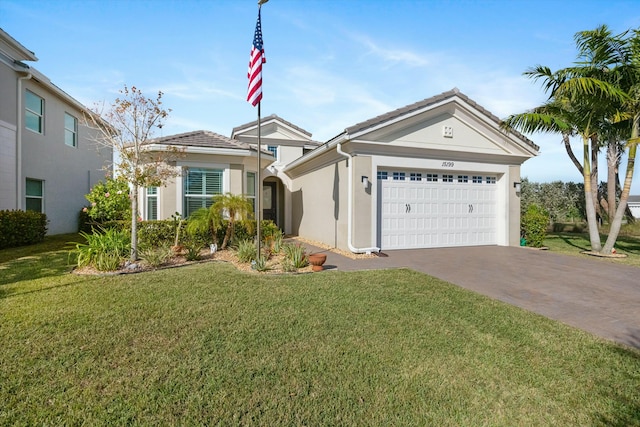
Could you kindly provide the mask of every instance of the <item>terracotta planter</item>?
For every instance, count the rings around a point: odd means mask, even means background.
[[[312,270],[315,272],[324,270],[323,269],[323,265],[326,261],[326,254],[316,253],[308,255],[309,262],[312,266]]]

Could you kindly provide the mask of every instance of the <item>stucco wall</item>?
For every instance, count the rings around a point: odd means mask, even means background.
[[[44,180],[44,210],[49,220],[49,234],[69,233],[77,231],[78,214],[81,208],[87,204],[85,196],[93,185],[104,179],[105,173],[103,169],[111,160],[111,150],[96,145],[89,134],[90,130],[82,124],[82,113],[45,89],[34,80],[26,80],[23,86],[45,100],[44,115],[44,132],[40,134],[23,128],[22,137],[22,176],[23,188],[19,207],[24,210],[25,202],[24,182],[28,178]],[[64,117],[65,111],[78,119],[77,147],[71,147],[65,144],[64,135]]]
[[[292,233],[335,247],[347,249],[347,190],[346,160],[344,160],[299,177],[294,180],[291,190],[292,216]]]

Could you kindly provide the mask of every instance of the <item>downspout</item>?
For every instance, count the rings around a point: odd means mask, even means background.
[[[27,75],[17,78],[17,111],[16,150],[16,210],[21,209],[22,191],[22,136],[23,126],[22,119],[23,115],[22,106],[22,80],[28,80],[32,78],[32,73],[27,71]]]
[[[352,240],[353,207],[353,194],[352,162],[353,157],[341,149],[341,143],[337,143],[336,147],[337,153],[347,158],[348,191],[348,237],[347,244],[350,251],[354,253],[365,253],[369,254],[373,252],[379,253],[381,249],[377,247],[359,248],[353,247]]]

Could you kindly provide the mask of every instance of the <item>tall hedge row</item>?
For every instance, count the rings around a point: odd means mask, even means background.
[[[0,249],[5,248],[27,245],[43,241],[47,231],[47,218],[45,214],[31,211],[11,210],[2,210],[0,213]]]

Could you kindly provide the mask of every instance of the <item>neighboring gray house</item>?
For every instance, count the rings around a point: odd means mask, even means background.
[[[85,196],[93,185],[106,177],[102,167],[111,160],[112,151],[104,148],[100,150],[90,141],[88,129],[80,123],[87,110],[83,105],[56,86],[45,76],[24,62],[38,61],[36,56],[0,28],[0,210],[33,210],[44,212],[49,219],[48,234],[55,234],[76,232],[78,227],[78,212],[87,203]]]
[[[628,206],[630,210],[632,215],[637,219],[640,219],[640,195],[631,195],[628,199]]]

